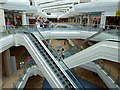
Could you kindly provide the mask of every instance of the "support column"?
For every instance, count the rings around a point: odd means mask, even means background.
[[[82,16],[80,16],[80,24],[82,24]]]
[[[14,13],[14,22],[16,23],[17,22],[16,19],[16,15]]]
[[[2,32],[4,28],[2,27],[5,26],[5,17],[4,13],[3,4],[0,4],[0,32]]]
[[[12,69],[12,72],[15,74],[17,71],[16,59],[15,56],[11,56]]]
[[[27,16],[26,20],[28,20],[26,22],[28,26],[29,24],[29,17]]]
[[[76,21],[75,23],[77,23],[77,20],[78,19],[77,16],[75,21]]]
[[[87,24],[89,27],[90,23],[90,15],[87,16],[88,20]]]
[[[9,49],[3,52],[3,59],[4,61],[6,74],[8,77],[12,75],[12,66],[11,62],[10,53]]]
[[[101,16],[101,20],[100,25],[101,23],[100,27],[102,28],[105,28],[106,20],[105,12],[102,12]]]
[[[26,16],[26,12],[23,12],[22,15],[22,25],[26,25],[27,23]]]

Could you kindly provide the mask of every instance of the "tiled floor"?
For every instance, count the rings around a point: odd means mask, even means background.
[[[52,40],[50,45],[57,51],[59,48],[61,50],[63,47],[66,51],[67,50],[71,48],[71,46],[67,40],[60,40],[54,39]]]
[[[2,78],[3,84],[3,88],[12,88],[13,86],[13,84],[15,84],[19,78],[23,71],[23,69],[19,69],[16,74],[14,74],[10,77],[4,77]]]
[[[77,44],[83,41],[82,39],[72,39],[72,41],[76,44]]]
[[[77,76],[90,82],[91,83],[92,83],[99,86],[103,88],[107,88],[107,86],[105,84],[97,74],[88,70],[84,69],[80,67],[76,67],[75,69],[74,67],[75,73],[76,71]]]

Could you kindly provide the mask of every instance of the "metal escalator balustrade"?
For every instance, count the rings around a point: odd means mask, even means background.
[[[68,79],[58,66],[56,64],[52,58],[51,57],[46,51],[37,39],[33,34],[27,34],[30,39],[31,39],[34,44],[38,49],[40,53],[41,53],[45,60],[53,71],[58,78],[60,82],[61,82],[64,87],[65,88],[69,88],[73,89],[78,88],[76,84],[72,83],[73,82],[75,81],[70,82],[72,81],[69,81]],[[83,88],[82,86],[81,88]]]
[[[64,70],[68,76],[67,77],[69,77],[73,84],[74,84],[76,89],[77,88],[85,89],[81,83],[81,82],[78,81],[72,73],[67,66],[66,64],[65,66],[65,64],[56,53],[53,48],[49,45],[45,39],[37,29],[32,27],[35,32],[39,33],[39,39],[42,40],[40,39],[44,40],[44,43],[49,50],[50,50],[53,55],[54,53],[54,56],[58,62],[61,61],[61,63],[59,63],[60,65],[65,67],[67,69]],[[39,47],[40,52],[44,54],[42,55],[46,57],[44,57],[51,67],[51,69],[55,69],[54,72],[57,73],[59,71],[56,71],[61,69],[57,66],[56,66],[54,61],[49,54],[48,54],[40,43],[40,42],[37,41],[37,38],[32,34],[30,35],[35,38],[33,39],[38,42],[37,43],[35,44],[39,46],[36,47]],[[58,76],[62,76],[62,79],[61,77],[59,78],[60,80],[64,79],[66,81],[62,83],[66,83],[69,85],[64,87],[66,87],[70,88],[71,88],[71,86],[69,87],[70,83],[71,83],[71,81],[70,82],[68,81],[70,80],[67,80],[66,76],[64,75],[65,74],[60,71],[58,74],[55,74]],[[42,47],[43,50],[41,50]],[[52,65],[54,66],[51,66]],[[60,69],[57,69],[58,68]]]
[[[65,57],[66,58],[81,51],[84,50],[80,47],[84,47],[84,49],[89,47],[92,46],[87,43],[90,41],[95,41],[97,43],[101,41],[109,40],[113,40],[120,41],[120,30],[114,29],[116,30],[99,31],[98,33],[97,33],[89,37],[83,41],[77,44],[70,49],[65,51],[64,53]]]

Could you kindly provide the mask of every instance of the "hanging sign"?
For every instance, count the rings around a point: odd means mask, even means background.
[[[120,11],[116,11],[116,16],[120,16]]]

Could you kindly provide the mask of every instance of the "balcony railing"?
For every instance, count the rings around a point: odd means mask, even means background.
[[[43,25],[43,27],[39,27],[38,30],[44,31],[45,30],[77,30],[92,31],[100,31],[112,29],[116,29],[120,30],[120,25],[116,26],[118,25],[104,25],[98,24],[94,25],[96,24],[92,25],[94,24],[89,25],[74,23],[51,23]],[[0,31],[0,37],[1,37],[11,34],[15,33],[15,31],[19,31],[19,32],[23,30],[25,30],[24,26],[29,26],[33,27],[33,28],[38,26],[40,24],[35,25],[37,24],[28,24],[30,25],[16,26],[11,25],[9,26],[10,28],[7,27],[7,25],[2,27],[4,27],[4,31],[3,29],[1,33]]]

